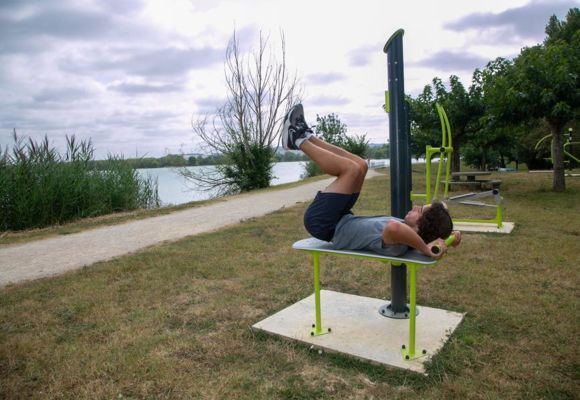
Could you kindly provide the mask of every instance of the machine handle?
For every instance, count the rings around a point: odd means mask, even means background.
[[[445,243],[448,247],[449,246],[453,244],[455,240],[455,236],[454,235],[450,235],[446,240],[445,238]],[[435,254],[439,254],[441,250],[441,249],[438,245],[434,245],[431,249],[431,251]]]

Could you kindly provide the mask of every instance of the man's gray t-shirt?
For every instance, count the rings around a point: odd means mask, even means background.
[[[401,244],[389,245],[384,245],[382,241],[382,234],[385,224],[392,219],[403,222],[401,219],[387,216],[357,216],[350,214],[342,216],[335,229],[335,233],[332,242],[335,249],[362,250],[370,250],[382,255],[389,256],[402,256],[410,247]]]

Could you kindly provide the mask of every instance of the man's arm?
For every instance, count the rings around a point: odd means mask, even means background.
[[[382,239],[385,244],[403,244],[414,248],[428,256],[435,258],[440,258],[445,253],[446,247],[445,242],[441,239],[437,239],[427,245],[423,240],[412,228],[407,225],[395,220],[389,220],[383,230]],[[434,245],[438,245],[441,250],[438,254],[433,253],[431,249]]]

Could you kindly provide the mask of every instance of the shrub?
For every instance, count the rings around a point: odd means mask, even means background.
[[[14,144],[11,153],[7,149],[0,154],[0,230],[19,230],[44,227],[77,219],[139,208],[159,207],[159,200],[156,182],[141,178],[135,170],[122,158],[110,155],[107,160],[98,163],[93,160],[94,152],[91,140],[78,142],[74,135],[67,138],[67,149],[64,155],[59,154],[55,148],[51,148],[47,137],[38,143],[32,140],[25,141],[13,133]]]
[[[229,155],[230,161],[226,164],[218,165],[217,168],[223,176],[225,181],[230,183],[229,188],[235,192],[239,191],[244,192],[256,189],[268,187],[272,178],[272,169],[274,162],[274,153],[271,148],[262,146],[258,144],[253,144],[245,145],[241,142]]]

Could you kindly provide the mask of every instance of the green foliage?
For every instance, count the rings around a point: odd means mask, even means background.
[[[580,41],[580,11],[575,7],[569,11],[565,21],[560,21],[553,15],[546,28],[547,37],[543,44],[523,49],[512,63],[506,63],[498,72],[487,75],[484,80],[487,107],[491,118],[505,125],[514,125],[542,119],[546,121],[553,138],[554,168],[553,190],[562,192],[565,188],[563,148],[563,135],[565,126],[578,117],[580,110]]]
[[[321,117],[317,115],[316,119],[317,123],[315,130],[316,134],[328,143],[335,145],[363,158],[367,157],[368,147],[368,140],[366,139],[366,135],[361,135],[347,136],[347,124],[342,123],[336,114],[331,113],[326,116]]]
[[[184,157],[180,155],[167,155],[161,158],[162,163],[169,167],[180,167],[188,165]]]
[[[341,147],[345,140],[347,130],[347,126],[341,122],[337,115],[332,113],[325,116],[321,117],[317,114],[316,121],[317,124],[315,128],[315,133],[319,136],[325,141],[331,144]]]
[[[93,161],[94,150],[90,140],[77,142],[74,136],[67,137],[67,152],[63,155],[59,154],[56,149],[50,147],[47,136],[40,143],[30,139],[26,142],[14,133],[14,144],[11,153],[6,149],[0,158],[0,230],[18,230],[42,227],[62,223],[80,218],[96,216],[120,211],[159,206],[159,201],[156,183],[140,177],[134,169],[120,157],[112,156],[98,164]]]
[[[411,139],[410,141],[411,155],[417,159],[425,156],[426,145],[434,146],[441,144],[441,130],[438,117],[435,108],[435,100],[433,94],[432,87],[428,84],[421,93],[415,100],[408,96],[407,101],[410,107],[410,129]]]
[[[231,161],[222,165],[218,165],[217,168],[223,176],[226,182],[230,182],[229,188],[233,192],[241,191],[244,192],[256,189],[268,187],[272,178],[272,169],[274,162],[273,152],[271,148],[262,146],[258,144],[245,145],[240,143],[229,155]]]
[[[145,157],[134,159],[128,159],[125,161],[135,169],[156,168],[178,167],[189,166],[200,166],[226,164],[229,160],[228,157],[222,154],[210,154],[208,155],[194,155],[187,157],[187,159],[180,155],[170,155],[158,158],[149,157]],[[285,152],[283,153],[277,153],[273,156],[276,162],[281,162],[304,161],[308,159],[304,154],[292,152]],[[101,168],[105,161],[93,161]]]
[[[556,16],[551,17],[546,29],[547,36],[543,44],[524,49],[513,61],[501,58],[491,61],[483,70],[475,69],[470,87],[467,91],[455,76],[450,76],[448,88],[438,77],[415,99],[408,99],[411,109],[411,152],[416,157],[423,156],[426,144],[437,145],[440,141],[440,130],[434,103],[439,102],[446,110],[452,128],[454,153],[453,170],[458,170],[460,155],[468,165],[482,169],[495,168],[511,161],[524,161],[530,169],[545,166],[544,155],[533,149],[538,139],[551,132],[555,140],[555,159],[560,160],[554,168],[558,173],[554,174],[554,189],[563,190],[562,143],[562,131],[580,115],[580,25],[580,11],[575,7],[569,11],[565,21],[559,21]],[[562,177],[557,185],[556,179],[558,175]]]
[[[336,114],[332,113],[322,117],[318,115],[316,119],[317,123],[315,130],[316,134],[326,142],[342,148],[351,153],[357,155],[362,158],[366,158],[369,150],[368,141],[365,135],[361,135],[347,136],[347,128],[346,124],[342,123]],[[322,174],[322,170],[313,161],[308,161],[305,165],[305,171],[302,177],[310,177]]]
[[[534,118],[545,118],[548,123],[560,130],[569,121],[573,118],[580,104],[580,77],[578,73],[580,69],[580,32],[576,35],[573,43],[568,44],[563,41],[557,41],[548,46],[539,45],[524,49],[516,59],[501,74],[497,74],[487,85],[487,98],[490,110],[496,117],[507,122],[516,123]]]
[[[226,162],[226,157],[223,155],[202,155],[190,156],[186,159],[181,155],[171,154],[158,158],[148,157],[144,157],[133,159],[127,159],[126,161],[131,167],[136,169],[153,168],[179,167],[190,166],[217,165]],[[98,165],[104,163],[100,161],[93,161]]]
[[[517,148],[518,138],[524,132],[521,128],[507,124],[496,118],[489,111],[487,82],[494,77],[502,75],[511,63],[507,60],[499,58],[489,63],[483,70],[477,69],[473,75],[472,93],[478,110],[478,118],[470,125],[471,131],[468,136],[468,141],[464,159],[468,165],[484,170],[505,167],[506,163],[513,160],[517,161],[519,157]]]
[[[483,112],[481,101],[481,94],[474,75],[474,81],[471,87],[467,91],[457,76],[451,75],[448,88],[439,77],[434,78],[432,84],[425,87],[422,94],[415,99],[408,98],[411,109],[411,154],[417,158],[424,156],[426,145],[436,146],[441,144],[441,128],[438,115],[435,108],[435,103],[442,105],[446,112],[452,129],[452,140],[454,149],[452,167],[452,171],[459,171],[461,150],[462,145],[467,141],[474,130],[474,126]]]
[[[493,169],[497,167],[505,167],[506,163],[502,158],[501,154],[494,148],[486,147],[483,148],[478,146],[472,142],[471,142],[464,146],[462,158],[466,165],[482,170]]]
[[[577,35],[580,30],[580,10],[577,8],[571,8],[567,14],[566,21],[560,21],[555,15],[551,16],[545,30],[547,36],[544,42],[545,45],[550,45],[560,40],[562,40],[568,43],[572,43],[575,35]]]
[[[356,135],[352,136],[345,136],[345,139],[342,148],[353,154],[357,155],[362,158],[366,158],[368,150],[368,140],[366,139],[366,135]]]
[[[304,168],[304,172],[301,176],[302,179],[315,176],[321,175],[324,173],[316,163],[312,161],[309,161],[305,163]]]
[[[389,145],[390,144],[386,143],[385,144],[369,146],[368,145],[367,158],[374,159],[388,159],[390,156],[390,150]]]

